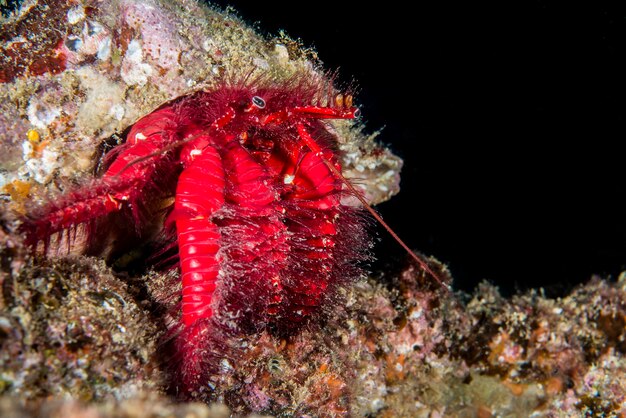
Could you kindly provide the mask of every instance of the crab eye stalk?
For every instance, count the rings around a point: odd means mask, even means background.
[[[353,96],[349,94],[344,97],[344,106],[348,108],[352,107],[353,103]]]
[[[251,100],[251,104],[255,107],[259,109],[263,109],[266,107],[266,103],[264,99],[259,96],[253,96]]]
[[[342,108],[344,107],[344,98],[343,94],[340,93],[335,96],[335,107]]]

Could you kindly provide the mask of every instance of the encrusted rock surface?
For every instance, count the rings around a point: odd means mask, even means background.
[[[112,401],[89,405],[76,400],[59,398],[45,401],[25,403],[15,398],[4,397],[0,399],[0,416],[7,418],[47,417],[54,418],[105,418],[109,417],[126,418],[159,418],[163,417],[180,418],[230,418],[230,410],[224,405],[217,404],[209,406],[197,403],[177,404],[161,396],[151,393],[149,394],[139,394],[132,398],[118,402]],[[256,415],[250,417],[262,418]]]
[[[562,299],[548,299],[538,290],[506,299],[492,286],[483,283],[472,296],[447,292],[410,265],[370,278],[342,290],[317,323],[286,339],[265,333],[230,336],[230,343],[240,348],[238,358],[223,363],[222,373],[212,385],[215,405],[175,403],[175,383],[168,377],[168,359],[163,347],[178,291],[167,287],[169,273],[113,269],[98,258],[68,256],[46,259],[29,256],[15,230],[15,217],[51,193],[92,174],[102,141],[120,134],[138,118],[171,99],[213,85],[222,76],[240,79],[253,70],[279,81],[298,71],[309,71],[312,77],[324,77],[314,54],[286,37],[265,40],[235,17],[190,1],[122,0],[108,2],[74,1],[25,2],[20,12],[4,21],[0,39],[0,185],[2,192],[0,236],[0,416],[119,417],[217,417],[255,413],[284,417],[409,417],[626,416],[626,274],[615,281],[594,278]],[[343,153],[344,172],[361,184],[371,202],[381,202],[397,192],[401,161],[350,122],[334,123]]]
[[[128,292],[126,284],[114,277],[101,260],[78,258],[25,263],[19,274],[2,280],[2,310],[0,314],[0,391],[25,399],[36,399],[51,396],[69,396],[84,400],[133,397],[138,392],[158,387],[159,373],[152,359],[155,353],[155,337],[159,332],[145,310],[136,303]]]
[[[284,35],[271,39],[263,38],[233,14],[219,11],[192,0],[176,1],[155,0],[73,1],[48,0],[24,2],[21,10],[3,21],[0,39],[0,188],[5,200],[19,210],[27,199],[41,200],[46,195],[42,192],[66,188],[68,182],[91,176],[103,140],[121,138],[126,128],[164,103],[199,90],[212,88],[225,79],[234,82],[261,76],[279,83],[299,72],[321,80],[327,76],[313,52]],[[399,190],[400,159],[374,142],[373,136],[364,135],[358,123],[352,122],[332,123],[339,134],[346,176],[355,178],[369,200],[377,203],[388,199]]]
[[[10,252],[3,251],[3,302],[0,318],[0,390],[4,397],[0,406],[18,416],[55,416],[60,409],[76,416],[157,416],[164,410],[173,416],[213,416],[224,409],[238,415],[258,413],[280,416],[478,417],[489,416],[617,416],[626,412],[624,351],[626,307],[626,274],[615,283],[595,278],[563,299],[546,299],[537,290],[505,300],[491,285],[482,284],[474,296],[452,294],[434,284],[412,266],[397,274],[371,278],[345,290],[335,306],[328,306],[326,319],[285,340],[266,334],[233,336],[233,344],[243,347],[238,358],[225,364],[218,382],[212,382],[215,402],[226,406],[173,405],[168,396],[175,383],[167,380],[167,361],[161,349],[166,321],[159,306],[173,290],[160,287],[169,282],[159,272],[122,280],[97,259],[72,257],[58,260],[17,260],[15,248]],[[122,412],[143,405],[145,415]],[[10,270],[11,261],[22,267]]]

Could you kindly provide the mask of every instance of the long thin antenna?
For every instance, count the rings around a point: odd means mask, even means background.
[[[443,287],[450,291],[449,285],[445,284],[440,278],[428,265],[425,261],[411,250],[408,246],[393,230],[371,206],[367,202],[363,196],[343,175],[331,162],[321,155],[322,160],[325,164],[349,189],[356,198],[362,203],[365,208],[384,228],[407,252],[420,266],[425,271],[430,275]]]
[[[428,266],[427,262],[412,251],[404,242],[382,218],[369,204],[365,199],[360,191],[358,191],[328,159],[324,156],[322,151],[301,123],[296,125],[299,134],[301,138],[311,150],[315,152],[334,175],[344,183],[355,197],[362,203],[365,208],[386,230],[407,252],[419,265],[425,271],[430,275],[443,287],[448,291],[451,292],[450,286],[444,283],[439,276]]]

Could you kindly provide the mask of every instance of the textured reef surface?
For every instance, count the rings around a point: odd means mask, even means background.
[[[139,118],[172,99],[209,87],[225,76],[240,79],[255,71],[281,81],[307,70],[313,77],[325,74],[313,51],[284,35],[268,40],[233,16],[190,1],[26,1],[19,12],[3,20],[0,35],[0,183],[2,206],[0,217],[0,417],[60,416],[70,417],[220,417],[260,414],[285,417],[496,417],[626,416],[626,274],[613,281],[594,278],[561,299],[548,299],[538,289],[506,299],[486,282],[471,295],[448,292],[411,265],[397,266],[397,272],[379,273],[341,290],[341,302],[328,307],[323,320],[286,339],[263,332],[257,335],[231,335],[226,343],[245,347],[234,361],[223,363],[219,380],[213,382],[214,404],[178,403],[169,395],[170,377],[161,342],[171,318],[171,273],[132,268],[133,253],[108,264],[100,257],[80,256],[80,245],[46,258],[30,256],[16,230],[21,215],[92,175],[106,143],[112,144]],[[343,172],[362,189],[371,203],[383,202],[398,191],[402,161],[351,121],[332,123],[341,141]],[[440,274],[450,280],[443,266]]]
[[[40,2],[25,2],[17,14],[3,20],[0,41],[0,188],[13,209],[23,209],[23,202],[43,199],[46,193],[60,192],[71,183],[93,174],[94,162],[102,155],[102,142],[108,140],[109,147],[134,122],[170,100],[215,86],[222,80],[242,80],[252,75],[261,75],[277,82],[305,72],[315,79],[326,75],[314,53],[284,35],[273,39],[263,38],[233,15],[216,11],[193,1],[170,2],[121,0],[109,2],[48,0]],[[374,136],[364,135],[358,124],[344,121],[332,123],[341,141],[344,175],[358,180],[357,184],[372,203],[383,202],[398,191],[401,160],[375,143]]]
[[[0,413],[4,416],[55,416],[65,410],[77,417],[89,412],[90,416],[178,416],[219,417],[232,412],[242,416],[253,412],[281,416],[449,416],[476,417],[501,416],[619,416],[626,411],[625,378],[626,274],[614,283],[595,278],[562,299],[547,299],[535,290],[506,300],[490,285],[482,284],[473,296],[453,294],[433,285],[421,272],[410,266],[398,274],[369,278],[345,290],[344,306],[333,306],[329,319],[285,340],[264,333],[246,338],[247,347],[234,362],[225,365],[215,388],[215,405],[177,404],[166,396],[167,369],[158,347],[164,329],[158,294],[172,291],[161,286],[168,281],[159,273],[151,272],[141,277],[127,278],[114,273],[98,259],[72,256],[52,261],[22,259],[17,243],[5,232],[2,243],[2,295],[0,319]]]

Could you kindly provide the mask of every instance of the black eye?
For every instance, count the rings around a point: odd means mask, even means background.
[[[266,104],[265,100],[262,98],[258,96],[253,96],[255,97],[252,97],[251,101],[254,106],[260,109],[261,109],[265,108]]]

